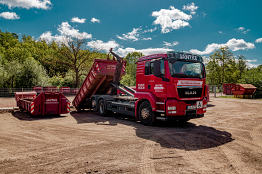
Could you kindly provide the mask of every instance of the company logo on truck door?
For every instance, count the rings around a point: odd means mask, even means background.
[[[138,84],[138,89],[145,89],[145,84]]]
[[[162,84],[156,84],[154,88],[155,92],[163,92],[164,88]]]

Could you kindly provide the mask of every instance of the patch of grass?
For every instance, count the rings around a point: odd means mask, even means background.
[[[224,96],[217,96],[217,98],[226,98],[239,99],[247,99],[245,98],[239,98],[235,97],[232,95],[228,95]],[[258,100],[262,101],[262,98],[248,98],[254,100]]]
[[[225,96],[218,96],[218,98],[236,98],[232,95],[227,95]]]

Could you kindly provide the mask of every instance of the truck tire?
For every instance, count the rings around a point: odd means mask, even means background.
[[[97,112],[98,109],[97,104],[95,98],[92,98],[91,101],[91,109],[95,112]]]
[[[148,101],[144,101],[139,107],[139,119],[142,123],[144,125],[153,125],[155,121],[155,116],[153,110],[152,112],[152,108],[149,102]]]
[[[98,109],[97,107],[99,115],[104,116],[106,116],[107,112],[106,110],[105,103],[104,99],[100,99],[98,103]]]

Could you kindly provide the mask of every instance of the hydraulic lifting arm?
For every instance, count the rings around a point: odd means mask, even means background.
[[[109,52],[116,58],[117,62],[115,71],[113,79],[113,83],[112,81],[113,85],[112,85],[113,87],[111,93],[112,95],[116,95],[117,93],[117,86],[119,86],[120,85],[121,73],[123,65],[123,58],[122,58],[118,55],[112,51],[112,47]]]

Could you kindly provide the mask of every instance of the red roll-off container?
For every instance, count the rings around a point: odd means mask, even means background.
[[[85,101],[85,99],[90,98],[92,95],[97,94],[106,94],[111,86],[110,83],[112,82],[116,67],[117,61],[112,60],[96,59],[95,59],[94,63],[91,68],[87,76],[77,94],[73,101],[73,105],[77,108],[80,108],[81,106]],[[121,72],[121,75],[123,75],[125,71],[126,62],[124,60],[123,65]]]
[[[70,94],[71,89],[69,88],[71,87],[60,87],[60,92],[64,94]]]
[[[253,95],[255,93],[256,89],[256,87],[251,84],[238,84],[232,89],[232,93],[235,95]]]
[[[70,112],[70,102],[62,93],[58,92],[44,92],[40,93],[37,97],[37,93],[34,91],[32,92],[17,92],[15,93],[15,97],[17,104],[17,106],[21,109],[19,110],[24,110],[28,111],[32,115],[54,115],[65,114]]]

